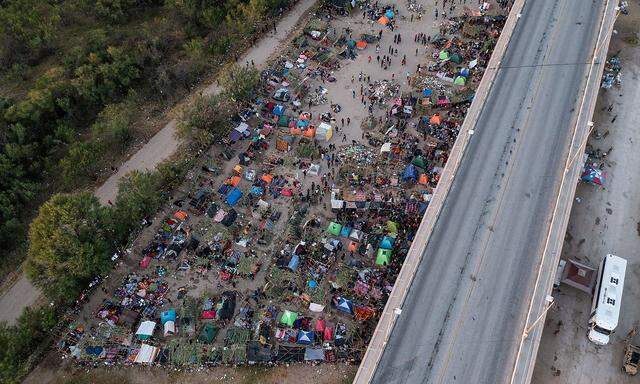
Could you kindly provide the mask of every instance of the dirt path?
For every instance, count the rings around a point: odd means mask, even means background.
[[[121,178],[131,171],[152,169],[158,164],[172,155],[177,150],[179,142],[175,135],[177,120],[173,119],[123,164],[119,167],[118,171],[106,180],[104,184],[97,189],[95,193],[102,204],[106,204],[109,200],[114,201],[117,194],[118,184]],[[252,48],[238,60],[238,63],[254,62],[257,67],[262,67],[272,54],[276,52],[283,41],[287,39],[290,33],[309,9],[315,4],[316,0],[300,0],[290,12],[277,24],[277,33],[270,33],[262,38],[257,45]],[[33,304],[42,296],[40,291],[23,274],[9,287],[0,295],[0,321],[5,321],[9,324],[13,324],[25,308]],[[217,93],[219,89],[214,82],[202,92],[207,95]]]

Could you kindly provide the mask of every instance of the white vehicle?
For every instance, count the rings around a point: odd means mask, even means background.
[[[598,345],[605,345],[609,343],[611,333],[613,333],[618,324],[627,261],[620,257],[611,254],[607,254],[601,263],[598,272],[598,277],[595,289],[590,319],[588,336],[589,340]]]

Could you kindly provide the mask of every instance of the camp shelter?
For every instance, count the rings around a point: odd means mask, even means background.
[[[385,249],[392,249],[394,244],[395,240],[393,237],[389,236],[384,236],[381,242],[380,243],[379,247]]]
[[[163,324],[163,333],[164,337],[169,337],[167,336],[175,335],[176,331],[175,321],[168,321]]]
[[[470,70],[467,68],[462,68],[459,73],[461,74],[459,75],[465,77],[469,77],[470,73]]]
[[[328,227],[326,231],[336,236],[339,236],[342,228],[342,225],[338,223],[332,222],[331,222]]]
[[[296,126],[299,128],[307,128],[305,127],[309,126],[309,121],[305,119],[306,120],[301,119],[296,122]]]
[[[280,319],[280,323],[288,325],[289,327],[293,327],[294,321],[298,318],[298,314],[295,312],[293,312],[285,309]]]
[[[439,59],[442,60],[448,60],[449,58],[449,53],[445,50],[443,50],[439,52]]]
[[[313,312],[321,312],[323,311],[325,307],[324,305],[311,302],[309,305],[309,310]]]
[[[171,308],[167,310],[162,312],[160,316],[161,320],[161,321],[164,325],[167,321],[171,321],[175,322],[176,320],[176,313],[175,309]]]
[[[353,229],[349,235],[349,238],[353,240],[358,242],[362,240],[364,236],[364,234],[361,230],[355,229]]]
[[[308,138],[312,139],[315,137],[316,133],[316,129],[314,127],[310,127],[303,131],[303,136]]]
[[[425,89],[422,91],[422,95],[425,97],[429,97],[434,92],[430,89]]]
[[[286,135],[282,136],[279,136],[276,140],[276,149],[280,151],[286,152],[290,150],[293,142],[293,137],[291,136]]]
[[[331,125],[325,122],[323,122],[317,127],[315,137],[319,140],[327,141],[331,139],[333,134],[333,129]]]
[[[242,191],[241,191],[237,188],[233,188],[229,193],[227,196],[226,201],[230,206],[232,206],[236,205],[243,195]]]
[[[349,41],[348,39],[347,45],[351,48],[355,48],[356,46],[356,41],[352,39],[350,39]]]
[[[341,297],[338,297],[338,300],[336,308],[340,311],[350,314],[353,314],[353,303],[349,300],[345,298]]]
[[[284,113],[286,108],[285,107],[285,106],[278,104],[280,105],[276,105],[273,110],[273,114],[277,116],[282,116]]]
[[[152,336],[155,329],[156,323],[153,321],[143,321],[139,326],[136,332],[136,335],[139,340],[148,340]]]
[[[271,362],[273,358],[272,353],[271,346],[267,344],[268,345],[263,345],[258,341],[248,341],[246,350],[247,354],[247,360],[250,364],[255,363],[266,363]]]
[[[378,23],[382,25],[387,25],[389,22],[389,18],[386,17],[386,16],[382,16],[378,19]]]
[[[314,348],[310,347],[306,347],[308,348],[305,348],[305,353],[304,357],[305,361],[323,361],[324,359],[324,349],[320,347]]]
[[[300,261],[299,255],[293,254],[287,265],[287,268],[294,272],[296,271],[299,265]]]
[[[425,169],[427,166],[427,164],[425,160],[421,155],[417,156],[413,159],[412,164],[417,167]]]
[[[156,347],[146,344],[142,344],[135,358],[134,363],[145,364],[153,363],[157,357],[159,353],[160,349]]]
[[[418,182],[419,184],[424,185],[428,184],[429,180],[429,179],[426,173],[422,173],[419,175]]]
[[[289,123],[290,117],[286,115],[280,115],[278,119],[278,123],[277,123],[279,127],[288,127],[289,125]]]
[[[361,50],[365,49],[367,47],[367,43],[366,42],[361,40],[356,43],[356,47]]]
[[[236,175],[229,178],[228,183],[230,185],[234,186],[234,187],[238,185],[238,184],[241,180],[241,177]]]
[[[340,235],[341,237],[345,237],[345,238],[349,236],[351,232],[352,228],[345,225],[341,228]]]
[[[210,344],[211,343],[215,340],[219,331],[219,328],[215,327],[214,325],[210,323],[206,323],[201,330],[198,339],[201,342]]]
[[[188,217],[187,213],[186,212],[182,210],[179,210],[175,212],[173,216],[177,219],[181,221],[185,221]]]
[[[442,120],[440,115],[439,114],[435,114],[430,117],[429,122],[431,124],[441,124]]]
[[[390,220],[386,222],[386,229],[389,235],[393,237],[397,237],[398,230],[396,222]]]
[[[391,144],[390,142],[386,142],[381,146],[380,153],[384,153],[391,152]]]
[[[405,182],[411,180],[416,181],[417,179],[417,173],[414,165],[412,164],[408,164],[402,174],[402,181]]]
[[[464,86],[466,84],[466,80],[465,77],[461,76],[457,76],[454,80],[454,84]]]
[[[348,251],[353,253],[357,252],[358,247],[359,245],[358,243],[354,241],[350,241],[348,247]]]
[[[296,343],[301,344],[307,345],[313,343],[314,337],[314,333],[309,331],[299,330],[298,333]]]
[[[265,174],[261,176],[261,180],[268,184],[270,184],[273,180],[273,175],[269,174]]]
[[[458,64],[462,63],[463,59],[461,55],[458,53],[454,53],[450,55],[449,60],[454,63]]]
[[[388,265],[390,261],[392,252],[390,249],[387,249],[379,248],[377,253],[376,260],[376,265]]]
[[[389,19],[393,19],[395,16],[395,14],[393,10],[389,9],[385,12],[385,16]]]
[[[148,255],[142,258],[139,264],[140,268],[145,269],[149,266],[153,258]]]

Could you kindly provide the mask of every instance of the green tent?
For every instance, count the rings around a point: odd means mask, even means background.
[[[281,317],[280,322],[281,324],[285,324],[291,327],[293,327],[293,325],[298,316],[297,312],[292,312],[288,310],[285,310]]]
[[[457,85],[465,85],[466,83],[466,79],[462,76],[457,76],[454,81],[454,84]]]
[[[439,59],[441,60],[445,60],[449,59],[449,53],[447,51],[443,50],[439,52]]]
[[[387,221],[386,226],[388,232],[391,237],[397,237],[398,230],[397,225],[397,223],[393,221]]]
[[[417,156],[413,159],[412,163],[414,166],[422,168],[426,168],[426,162],[422,156]]]
[[[456,64],[460,64],[461,63],[463,59],[461,55],[459,53],[455,53],[451,55],[449,59],[451,60],[449,61],[456,63]]]
[[[390,261],[392,252],[392,250],[379,248],[377,254],[376,261],[376,265],[388,265]]]
[[[342,225],[334,222],[331,222],[326,230],[330,233],[336,236],[339,236],[342,228]]]
[[[206,323],[208,324],[205,324],[200,333],[198,340],[204,343],[212,343],[215,339],[219,331],[219,329],[212,324],[210,323]]]

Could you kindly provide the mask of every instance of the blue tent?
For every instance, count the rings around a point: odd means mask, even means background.
[[[338,297],[338,304],[336,308],[340,311],[351,314],[353,314],[353,303],[349,300],[346,299],[342,297]]]
[[[250,194],[256,196],[261,196],[263,193],[263,188],[257,186],[253,186],[250,191]]]
[[[227,196],[226,201],[230,206],[234,206],[240,200],[243,195],[242,191],[241,191],[237,188],[233,188],[229,193]]]
[[[297,127],[299,128],[303,128],[308,126],[309,125],[309,121],[307,120],[298,120],[297,123]]]
[[[176,320],[176,313],[175,309],[172,308],[168,310],[161,313],[161,323],[164,325],[167,321],[171,321],[175,322]]]
[[[278,116],[282,116],[284,114],[285,108],[283,105],[278,105],[274,107],[273,112],[274,114]]]
[[[294,272],[297,270],[299,263],[299,256],[294,254],[293,253],[292,257],[287,266],[290,270]]]
[[[433,93],[433,91],[429,89],[424,89],[422,93],[424,97],[428,97],[429,96]]]
[[[408,164],[404,171],[402,175],[402,181],[405,182],[409,180],[410,179],[417,180],[417,173],[414,165],[412,164]]]
[[[390,19],[394,18],[395,14],[392,10],[391,10],[390,9],[385,12],[385,16]]]
[[[303,344],[307,345],[312,343],[314,339],[314,335],[312,332],[302,331],[304,330],[299,330],[297,337],[297,343],[299,344]]]
[[[465,77],[469,77],[470,73],[469,69],[465,68],[463,68],[462,70],[461,68],[460,75]]]
[[[349,235],[351,232],[352,228],[347,226],[343,226],[340,232],[340,236],[343,237],[349,237]]]
[[[395,240],[395,239],[389,236],[384,236],[384,237],[380,243],[379,247],[385,249],[391,249],[393,248],[393,244]]]

